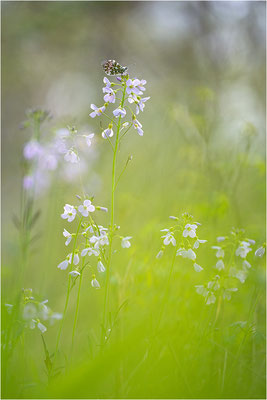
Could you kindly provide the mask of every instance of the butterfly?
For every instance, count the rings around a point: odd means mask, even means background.
[[[104,70],[107,75],[123,75],[127,71],[128,67],[124,66],[126,67],[121,66],[119,63],[114,60],[106,60],[102,65]]]

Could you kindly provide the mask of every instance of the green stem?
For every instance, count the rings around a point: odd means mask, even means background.
[[[69,300],[70,293],[71,287],[71,277],[69,274],[68,281],[68,285],[66,299],[64,308],[63,315],[60,326],[57,338],[55,354],[53,363],[52,370],[55,363],[58,352],[58,349],[61,335],[64,322],[68,304]],[[72,255],[72,259],[70,269],[73,267],[73,263],[75,250],[77,241],[78,235],[81,225],[83,218],[81,218],[79,222],[75,238],[73,248]]]
[[[109,251],[108,262],[106,270],[107,272],[105,286],[104,298],[103,315],[102,324],[101,347],[103,348],[104,343],[105,339],[106,323],[106,314],[108,302],[109,286],[110,274],[110,270],[112,251],[113,234],[114,218],[115,191],[116,183],[116,163],[119,141],[119,136],[121,124],[121,114],[119,117],[117,128],[115,146],[113,155],[112,172],[112,181],[111,202],[111,206],[110,229],[110,242]],[[125,99],[126,87],[126,83],[124,83],[124,88],[122,98],[120,105],[123,109]]]
[[[72,338],[71,355],[71,359],[72,357],[74,345],[74,339],[77,322],[78,314],[79,305],[80,297],[81,286],[82,282],[83,268],[82,269],[80,275],[79,286],[78,288],[77,301],[75,313],[73,328],[72,334]],[[83,260],[83,265],[84,263],[84,258]]]

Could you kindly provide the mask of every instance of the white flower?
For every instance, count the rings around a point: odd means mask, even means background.
[[[194,268],[196,272],[201,272],[203,269],[201,266],[195,263],[194,264]]]
[[[80,159],[76,152],[73,151],[73,149],[69,149],[65,155],[64,156],[65,161],[73,163],[77,163],[81,160]]]
[[[108,245],[109,243],[108,237],[106,233],[104,231],[102,234],[100,230],[100,235],[96,236],[97,235],[93,235],[89,240],[90,240],[90,243],[94,243],[94,247],[97,248],[100,246]]]
[[[193,260],[197,259],[196,258],[196,255],[194,251],[191,249],[186,250],[183,248],[179,249],[178,248],[176,255],[178,256],[182,256],[183,258],[187,258]]]
[[[206,296],[208,292],[206,288],[205,289],[204,285],[195,285],[196,289],[196,292],[201,295],[204,296]]]
[[[197,225],[193,224],[186,224],[185,228],[183,232],[183,237],[188,237],[188,236],[192,238],[196,237],[196,233]]]
[[[38,329],[42,332],[40,333],[43,333],[47,331],[47,328],[40,322],[38,322],[37,325]]]
[[[264,255],[265,251],[265,247],[262,246],[255,251],[255,256],[258,257],[262,257]]]
[[[144,130],[143,132],[142,125],[137,119],[134,119],[133,121],[133,125],[134,129],[136,129],[139,135],[142,136],[143,136]]]
[[[217,250],[216,255],[217,258],[224,258],[225,253],[223,249],[219,246],[212,246],[212,250],[213,249]]]
[[[216,269],[219,270],[219,271],[224,269],[225,268],[224,263],[222,259],[219,259],[217,263],[216,264]]]
[[[41,154],[43,149],[41,145],[35,140],[31,140],[25,144],[23,152],[25,159],[30,160],[38,158]]]
[[[68,204],[67,203],[64,207],[64,213],[60,215],[63,219],[67,219],[69,221],[67,222],[72,222],[75,218],[77,210],[72,206]]]
[[[157,260],[158,259],[162,258],[163,254],[163,250],[160,250],[156,256]]]
[[[65,243],[65,244],[67,247],[70,242],[71,242],[72,238],[72,235],[65,229],[64,228],[63,235],[63,236],[67,238],[66,242]]]
[[[122,237],[121,243],[121,247],[124,248],[129,248],[131,246],[130,239],[133,237],[128,236],[123,238]]]
[[[188,249],[187,254],[187,258],[193,260],[197,259],[196,258],[196,255],[194,251],[192,249]]]
[[[129,79],[128,79],[126,83],[126,90],[127,94],[129,94],[133,93],[137,95],[142,94],[142,92],[138,87],[141,83],[139,79],[133,79],[135,80]]]
[[[66,259],[68,260],[69,264],[72,264],[77,265],[79,262],[79,255],[76,253],[75,252],[73,256],[73,253],[71,253],[67,255]]]
[[[81,253],[82,258],[83,257],[87,255],[90,256],[92,255],[99,256],[99,251],[90,247],[83,249]]]
[[[88,217],[89,213],[89,212],[93,212],[95,211],[95,207],[92,205],[91,201],[87,199],[88,200],[84,200],[83,205],[81,205],[78,207],[78,211],[85,217]]]
[[[107,88],[103,88],[103,92],[107,94],[104,95],[104,101],[107,102],[111,103],[115,103],[116,99],[115,92],[114,93],[113,89],[106,87]]]
[[[35,305],[31,303],[27,303],[24,308],[23,311],[23,319],[28,320],[29,320],[35,317],[37,313],[37,310]]]
[[[215,303],[216,299],[215,295],[212,293],[210,293],[207,298],[206,303],[207,305]]]
[[[100,284],[99,283],[94,276],[91,282],[92,287],[97,288],[95,289],[99,289],[100,288]]]
[[[109,128],[105,129],[102,133],[102,137],[105,139],[109,138],[107,137],[112,137],[114,133],[112,128]]]
[[[120,115],[122,118],[125,117],[126,114],[126,110],[120,106],[118,108],[113,111],[113,114],[117,119]]]
[[[76,277],[80,275],[80,272],[76,270],[74,270],[70,272],[69,271],[69,275],[73,276],[71,277]]]
[[[205,243],[208,241],[206,240],[197,239],[193,246],[193,248],[197,249],[198,247],[199,249],[199,244]]]
[[[58,268],[62,270],[66,270],[68,266],[68,260],[65,260],[61,262],[57,267]]]
[[[106,207],[104,207],[100,206],[99,209],[104,212],[108,212],[108,208]]]
[[[94,133],[90,133],[92,134],[84,135],[83,136],[85,137],[87,146],[90,147],[92,142],[91,143],[91,139],[94,137]]]
[[[246,258],[247,254],[252,250],[250,247],[250,243],[245,241],[242,241],[237,249],[235,253],[237,255],[235,256],[240,256],[242,258]]]
[[[89,114],[92,118],[96,118],[94,117],[99,116],[105,111],[105,106],[103,106],[99,108],[93,104],[91,104],[91,109],[94,110],[93,112]]]
[[[220,242],[224,241],[225,239],[225,237],[221,236],[219,237],[217,237],[217,241]]]
[[[164,242],[163,240],[164,245],[169,245],[171,242],[173,246],[176,246],[176,240],[171,232],[168,231],[167,234],[162,236],[163,239],[164,237]]]
[[[105,272],[105,268],[102,262],[99,260],[97,265],[97,269],[99,273],[101,273]]]
[[[143,112],[145,106],[145,102],[151,98],[149,97],[143,97],[145,98],[140,98],[140,99],[137,104],[136,109],[136,115],[138,115],[140,110]]]

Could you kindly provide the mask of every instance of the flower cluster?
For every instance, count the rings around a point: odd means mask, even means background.
[[[71,222],[78,218],[79,221],[78,228],[76,233],[71,233],[66,229],[63,230],[63,235],[66,240],[64,245],[68,246],[72,241],[74,242],[73,249],[57,267],[61,270],[66,270],[70,267],[69,275],[75,280],[78,276],[80,276],[84,268],[88,265],[92,267],[89,257],[93,256],[97,259],[95,272],[92,273],[91,285],[95,288],[100,288],[100,284],[96,278],[96,272],[100,274],[105,272],[106,268],[107,260],[106,250],[110,243],[110,234],[108,228],[96,224],[93,217],[93,213],[97,210],[106,212],[108,211],[106,207],[94,206],[92,203],[92,199],[87,198],[82,201],[80,196],[76,196],[80,199],[80,204],[76,206],[68,204],[64,205],[64,212],[61,214],[61,218]],[[129,236],[123,237],[120,236],[121,242],[121,246],[128,249],[131,245]],[[115,227],[115,231],[119,229],[119,227]]]
[[[228,237],[221,236],[217,238],[218,245],[212,246],[212,248],[215,252],[216,261],[214,267],[217,271],[215,276],[207,283],[202,285],[196,285],[196,289],[197,293],[203,296],[207,305],[215,303],[217,298],[220,296],[224,299],[230,300],[233,293],[238,291],[238,283],[243,283],[246,281],[251,265],[247,259],[248,254],[252,251],[251,246],[255,245],[255,241],[251,239],[244,239],[244,230],[233,229]]]
[[[32,294],[32,289],[23,289],[22,306],[22,318],[24,326],[33,329],[36,327],[40,330],[43,335],[47,330],[47,326],[42,323],[43,321],[46,325],[48,322],[51,326],[55,321],[62,319],[62,314],[53,311],[47,306],[48,300],[38,301]],[[14,306],[10,304],[5,304],[8,312],[12,314]]]
[[[102,137],[105,139],[109,139],[114,136],[114,124],[117,130],[116,140],[121,139],[128,131],[132,126],[140,136],[143,136],[144,131],[141,123],[136,117],[140,111],[144,112],[145,104],[151,97],[143,97],[145,89],[146,81],[142,79],[141,80],[136,78],[132,79],[126,73],[127,69],[125,69],[125,73],[115,77],[118,82],[112,82],[105,76],[103,80],[105,86],[102,88],[104,104],[100,106],[96,106],[95,104],[91,104],[91,108],[93,111],[89,114],[91,118],[93,118],[104,115],[106,117],[111,121],[108,125],[102,132]],[[111,105],[115,104],[118,100],[118,104],[112,111],[112,117],[106,114]],[[121,119],[127,118],[127,111],[130,116],[130,120],[121,124]],[[108,75],[117,75],[116,71],[112,74],[105,71]],[[134,112],[131,108],[132,104],[135,107]],[[125,105],[127,100],[129,105]],[[115,121],[119,119],[119,123]],[[121,92],[121,98],[119,95]]]
[[[179,218],[174,216],[170,216],[170,219],[175,220],[176,224],[170,228],[162,229],[161,232],[164,232],[163,239],[163,244],[159,252],[156,257],[160,259],[163,255],[166,247],[171,244],[175,247],[176,251],[176,255],[184,258],[190,260],[195,271],[198,272],[202,271],[203,269],[200,265],[196,263],[196,250],[199,248],[200,244],[207,242],[207,240],[199,239],[197,233],[197,229],[200,224],[197,222],[192,223],[193,217],[187,213],[185,213]]]
[[[84,161],[92,142],[95,133],[86,133],[78,134],[76,127],[70,126],[55,130],[52,135],[42,135],[41,130],[41,124],[50,118],[50,114],[46,111],[38,109],[27,111],[27,121],[22,125],[25,127],[32,127],[32,136],[29,141],[25,143],[23,150],[24,164],[24,172],[23,185],[24,189],[30,193],[40,195],[50,186],[53,171],[57,170],[62,180],[71,181],[76,179],[77,175],[83,173]],[[94,156],[89,158],[93,160]]]

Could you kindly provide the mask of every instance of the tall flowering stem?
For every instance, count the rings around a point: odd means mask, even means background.
[[[121,120],[122,116],[120,114],[117,127],[116,138],[115,146],[113,154],[112,173],[112,180],[111,203],[110,226],[110,241],[108,261],[107,268],[107,272],[105,285],[104,302],[103,311],[102,328],[101,345],[104,345],[106,326],[106,315],[108,304],[108,299],[110,279],[111,260],[112,254],[113,233],[114,219],[115,192],[116,186],[116,163],[119,141],[119,137],[121,125]],[[121,109],[124,107],[126,88],[126,82],[123,82],[124,86],[122,99],[120,105]]]
[[[77,195],[80,205],[65,204],[63,213],[61,217],[70,223],[79,215],[83,215],[83,223],[81,219],[76,235],[64,229],[63,234],[66,240],[64,245],[68,246],[74,236],[75,238],[73,252],[67,255],[63,261],[58,265],[59,269],[65,271],[70,267],[68,286],[63,318],[57,339],[56,350],[57,354],[64,320],[72,287],[80,278],[78,290],[72,335],[72,351],[74,346],[74,340],[77,322],[83,271],[88,264],[92,272],[91,285],[94,290],[102,288],[96,275],[106,274],[104,289],[101,341],[101,348],[103,348],[107,337],[112,330],[107,325],[106,317],[109,306],[109,292],[111,268],[111,263],[114,241],[117,237],[121,238],[121,248],[127,248],[131,247],[130,236],[118,236],[118,226],[114,223],[115,207],[115,192],[119,181],[132,157],[128,157],[125,167],[117,178],[116,166],[120,143],[129,131],[133,127],[139,136],[143,136],[142,125],[135,116],[144,111],[145,103],[150,97],[142,97],[145,88],[146,80],[130,79],[126,67],[122,67],[115,60],[108,60],[104,66],[104,70],[107,75],[116,77],[116,82],[112,82],[105,77],[103,81],[106,87],[102,87],[104,103],[101,107],[91,104],[92,111],[88,116],[95,118],[101,116],[108,119],[108,126],[101,133],[102,138],[110,144],[113,151],[111,191],[110,224],[108,228],[98,225],[92,215],[96,211],[109,212],[106,207],[92,205],[93,198],[86,195],[81,184],[83,196]],[[95,133],[79,134],[75,127],[70,128],[68,137],[73,139],[70,149],[66,138],[64,161],[74,164],[80,162],[79,150],[75,140],[76,136],[83,137],[90,148]],[[135,112],[125,105],[126,100],[135,107]],[[85,260],[93,256],[97,258],[96,264]],[[107,110],[118,102],[110,115]],[[122,124],[122,120],[128,116],[129,120]],[[130,109],[130,114],[125,110]],[[77,245],[78,235],[80,239]],[[82,226],[82,232],[79,231]]]

